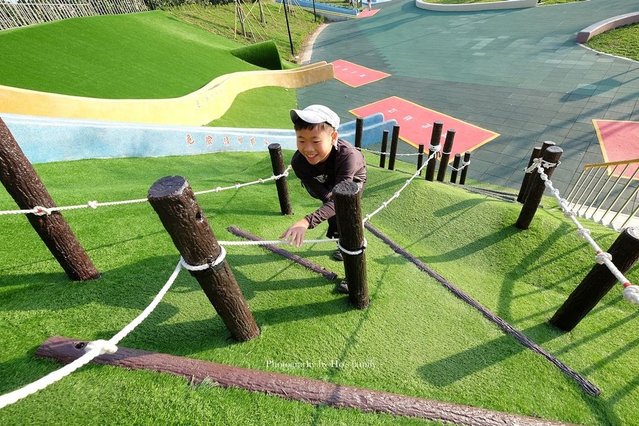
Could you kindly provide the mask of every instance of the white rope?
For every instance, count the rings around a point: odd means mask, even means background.
[[[214,261],[205,263],[205,264],[195,266],[188,264],[181,256],[180,261],[181,266],[190,271],[202,271],[211,268],[211,269],[217,266],[225,260],[226,255],[226,251],[224,247],[220,246],[221,251],[217,258]]]
[[[471,161],[469,160],[467,161],[462,161],[460,167],[456,168],[454,167],[450,164],[448,164],[448,168],[449,166],[453,171],[457,172],[461,171],[471,163]]]
[[[348,255],[355,256],[362,254],[365,250],[367,246],[367,240],[364,238],[363,244],[362,248],[358,249],[359,250],[352,251],[345,249],[339,242],[338,240],[337,245],[340,251]]]
[[[249,246],[272,245],[289,245],[289,242],[285,240],[271,240],[249,241],[241,241],[217,241],[222,246]],[[310,239],[308,240],[304,240],[302,244],[327,243],[333,243],[338,241],[338,239]]]
[[[422,166],[408,179],[406,181],[400,189],[393,194],[393,196],[386,201],[381,204],[377,209],[370,213],[365,216],[362,222],[365,223],[388,206],[394,199],[398,198],[401,193],[416,177],[420,175],[421,171],[428,165],[429,161],[435,157],[438,151],[434,151],[426,160]]]
[[[60,380],[88,363],[98,356],[108,353],[115,353],[117,350],[117,344],[150,315],[150,313],[154,310],[173,284],[181,269],[181,264],[179,261],[173,272],[164,286],[145,310],[119,332],[107,341],[103,340],[98,340],[88,343],[85,348],[86,353],[79,358],[61,368],[22,388],[0,396],[0,409],[12,404]]]
[[[361,151],[365,151],[371,153],[380,155],[384,154],[385,155],[390,155],[390,153],[389,152],[377,151],[364,148],[359,148]],[[424,155],[424,153],[396,153],[395,156],[411,156]]]
[[[623,295],[625,299],[634,304],[639,304],[639,287],[630,283],[628,279],[623,274],[615,265],[612,261],[612,256],[608,253],[603,251],[602,249],[590,235],[590,230],[583,227],[577,218],[575,213],[569,207],[568,201],[560,196],[559,190],[555,188],[552,182],[544,171],[542,162],[537,162],[536,167],[541,179],[544,183],[545,187],[549,189],[558,202],[559,205],[565,216],[572,220],[577,228],[577,233],[589,243],[596,253],[595,260],[598,264],[604,264],[621,284],[624,288]],[[551,163],[554,167],[557,163]]]
[[[560,162],[556,163],[552,163],[545,160],[544,161],[542,157],[537,157],[539,158],[534,158],[533,161],[530,166],[523,170],[527,173],[531,173],[535,170],[539,168],[540,166],[546,169],[555,167],[560,164],[562,163]]]
[[[32,209],[16,210],[10,210],[0,211],[0,215],[33,214],[39,216],[50,215],[54,212],[89,208],[96,209],[100,207],[123,205],[148,202],[146,197],[141,199],[136,199],[117,201],[105,202],[89,201],[85,204],[57,207],[50,207],[36,206]],[[254,181],[245,183],[238,183],[231,186],[223,187],[218,187],[213,189],[195,192],[194,195],[199,195],[227,190],[236,189],[247,186],[279,179],[288,176],[291,167],[290,164],[282,174],[272,176],[264,179],[258,179]]]
[[[282,174],[272,176],[268,178],[262,179],[258,179],[254,181],[245,183],[238,183],[231,186],[223,187],[217,187],[213,189],[194,192],[195,195],[200,195],[210,193],[216,193],[222,191],[233,189],[238,189],[242,187],[258,184],[264,183],[273,180],[277,180],[283,177],[287,177],[291,168],[290,164]]]

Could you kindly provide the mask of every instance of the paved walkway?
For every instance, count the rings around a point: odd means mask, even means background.
[[[382,12],[370,18],[330,24],[316,39],[312,61],[343,59],[392,74],[389,78],[358,88],[351,88],[335,80],[298,90],[299,104],[324,103],[334,108],[344,120],[353,120],[349,110],[389,96],[397,96],[499,133],[500,137],[476,150],[473,155],[470,177],[486,182],[517,188],[532,148],[545,140],[553,140],[565,150],[561,166],[552,178],[560,190],[565,189],[575,173],[586,163],[604,161],[592,122],[593,118],[639,121],[639,63],[598,54],[578,45],[575,40],[578,31],[602,19],[639,10],[637,0],[597,0],[516,10],[455,13],[432,12],[416,8],[413,0],[395,0],[379,6]]]

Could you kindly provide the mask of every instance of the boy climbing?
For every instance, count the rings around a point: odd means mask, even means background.
[[[339,236],[332,193],[334,186],[342,181],[353,181],[363,188],[367,178],[366,164],[362,154],[349,143],[338,138],[337,130],[341,121],[335,112],[323,105],[311,105],[302,110],[291,110],[290,114],[296,134],[297,150],[292,157],[291,164],[296,175],[311,197],[318,199],[323,203],[318,209],[297,221],[280,236],[297,247],[303,243],[306,230],[314,228],[326,219],[328,223],[327,238],[335,238]],[[347,282],[343,281],[336,290],[344,293],[348,292]],[[342,260],[342,254],[338,249],[332,255],[335,260]]]

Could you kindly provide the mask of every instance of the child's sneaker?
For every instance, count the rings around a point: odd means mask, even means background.
[[[349,294],[349,292],[348,283],[346,279],[344,279],[338,285],[337,284],[335,289],[336,291],[337,292],[343,294]]]
[[[333,259],[337,261],[343,261],[343,255],[340,249],[339,248],[333,252],[331,256],[332,258]]]

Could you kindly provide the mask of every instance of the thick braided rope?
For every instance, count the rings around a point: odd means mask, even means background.
[[[421,172],[436,155],[440,148],[440,146],[430,146],[435,149],[430,156],[428,156],[426,160],[422,166],[408,179],[406,181],[400,189],[393,194],[393,196],[381,204],[377,209],[370,213],[365,216],[362,222],[365,223],[372,219],[372,217],[379,213],[389,205],[394,199],[398,198],[401,193]]]
[[[147,203],[147,198],[136,199],[117,201],[105,202],[89,201],[85,204],[46,208],[48,207],[36,206],[32,209],[16,210],[10,210],[0,211],[0,215],[33,214],[38,216],[49,215],[55,212],[89,208],[96,209],[100,207],[123,205],[141,203]],[[270,181],[279,179],[288,176],[291,166],[289,165],[285,171],[281,174],[262,179],[258,179],[254,181],[245,183],[240,183],[225,187],[218,187],[213,189],[195,192],[194,194],[198,195],[234,189],[238,189],[242,187],[263,183]]]
[[[88,343],[85,348],[86,353],[76,360],[30,384],[4,395],[0,396],[0,409],[12,404],[26,397],[39,391],[69,375],[102,354],[107,354],[115,353],[118,349],[116,345],[142,322],[146,319],[157,306],[173,284],[181,269],[181,262],[178,262],[173,272],[164,286],[144,311],[109,340],[98,340]]]
[[[624,288],[623,295],[625,299],[634,304],[639,304],[639,286],[633,285],[628,280],[612,261],[612,256],[608,253],[603,251],[602,249],[590,235],[590,230],[583,227],[577,218],[575,212],[570,209],[568,201],[560,196],[559,190],[555,188],[553,184],[544,171],[543,167],[545,167],[542,162],[537,162],[535,165],[542,181],[544,182],[545,187],[549,189],[558,202],[561,209],[566,217],[570,218],[577,228],[577,233],[589,243],[596,253],[595,260],[598,264],[604,264],[621,284]],[[553,162],[551,166],[555,165]]]

